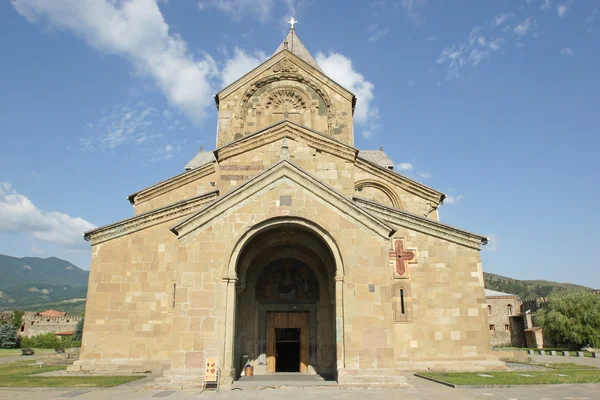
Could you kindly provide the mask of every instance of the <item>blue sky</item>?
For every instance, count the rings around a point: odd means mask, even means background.
[[[440,212],[443,222],[489,236],[491,241],[482,253],[484,270],[515,278],[569,281],[600,288],[600,269],[593,257],[599,238],[595,202],[599,195],[598,118],[600,106],[600,4],[594,1],[470,1],[414,0],[380,1],[225,0],[221,1],[14,0],[0,3],[0,122],[0,253],[18,256],[59,256],[88,270],[90,257],[89,244],[81,239],[82,231],[133,215],[125,196],[183,171],[183,167],[199,150],[215,148],[216,115],[212,95],[268,57],[275,50],[289,29],[285,21],[294,15],[298,36],[328,74],[359,96],[355,119],[356,147],[377,150],[382,144],[401,172],[449,195]]]

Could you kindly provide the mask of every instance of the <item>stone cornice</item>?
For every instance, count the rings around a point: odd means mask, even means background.
[[[122,236],[130,234],[134,232],[184,216],[196,211],[218,198],[219,193],[218,189],[189,199],[181,201],[118,222],[101,227],[95,229],[84,233],[84,239],[90,241],[94,245]]]
[[[480,235],[469,232],[414,214],[401,210],[393,208],[371,200],[355,196],[353,196],[353,200],[363,208],[371,212],[380,218],[396,226],[401,226],[413,230],[477,250],[481,250],[481,246],[487,244],[487,238]]]
[[[288,138],[293,140],[302,139],[310,146],[352,162],[356,159],[358,152],[355,148],[288,120],[283,120],[279,122],[238,140],[225,145],[215,151],[216,158],[220,162],[227,159],[248,151],[255,149],[284,138]]]
[[[215,169],[215,162],[213,162],[188,171],[187,171],[161,182],[128,196],[129,201],[134,205],[136,205],[173,190],[184,185],[209,175],[216,172]]]
[[[270,58],[219,92],[215,96],[217,107],[221,99],[225,98],[239,88],[239,87],[256,78],[266,70],[271,68],[278,62],[286,58],[301,68],[303,73],[307,74],[313,77],[323,85],[329,87],[343,97],[350,101],[355,101],[356,96],[347,89],[327,76],[322,72],[316,69],[288,50],[283,50]]]
[[[392,227],[332,188],[315,178],[299,167],[286,160],[282,160],[244,184],[221,197],[216,201],[188,218],[176,224],[171,229],[178,237],[182,237],[199,228],[208,224],[214,219],[231,209],[238,204],[243,204],[245,200],[260,193],[280,181],[285,180],[301,187],[317,196],[327,203],[341,211],[345,215],[353,219],[375,233],[385,238],[389,238],[396,231]]]
[[[371,174],[387,181],[413,194],[431,202],[433,206],[438,207],[446,196],[444,194],[427,186],[415,181],[386,168],[357,157],[355,164],[355,166]]]

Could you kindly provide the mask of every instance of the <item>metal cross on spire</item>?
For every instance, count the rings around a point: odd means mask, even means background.
[[[286,22],[290,24],[290,29],[293,30],[294,30],[294,24],[295,24],[299,21],[296,21],[293,17],[288,21]]]

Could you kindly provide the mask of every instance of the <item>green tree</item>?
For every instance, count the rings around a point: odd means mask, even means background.
[[[24,311],[14,311],[13,314],[12,322],[16,329],[20,329],[20,328],[22,325],[22,319],[24,315]]]
[[[537,320],[543,328],[546,337],[555,344],[569,344],[581,347],[590,346],[596,348],[600,347],[600,296],[581,290],[558,290],[552,292],[548,298],[548,310],[540,310],[537,314]]]
[[[7,323],[0,326],[0,348],[16,348],[18,341],[18,335],[15,326],[11,323]]]
[[[83,332],[84,318],[81,318],[81,319],[76,326],[75,330],[73,334],[73,340],[76,341],[81,341]]]

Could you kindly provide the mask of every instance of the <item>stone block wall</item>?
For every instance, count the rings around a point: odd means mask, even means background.
[[[485,310],[488,314],[488,328],[490,335],[490,343],[494,346],[510,346],[512,342],[511,335],[511,321],[509,317],[515,315],[519,314],[521,303],[517,296],[489,296],[486,297],[487,309]]]

